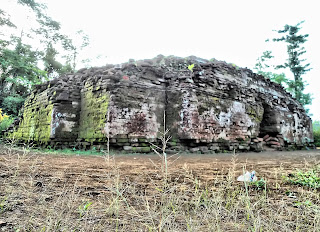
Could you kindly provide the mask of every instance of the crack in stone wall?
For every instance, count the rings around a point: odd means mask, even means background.
[[[221,61],[210,61],[195,57],[182,58],[174,57],[165,57],[160,55],[153,59],[129,62],[119,65],[110,65],[98,68],[83,69],[74,74],[68,74],[38,86],[28,98],[25,103],[21,119],[6,131],[6,138],[36,142],[42,145],[57,147],[69,147],[106,149],[108,139],[112,148],[134,152],[150,152],[150,142],[158,143],[163,129],[164,111],[166,119],[166,128],[170,128],[172,139],[168,145],[170,151],[186,150],[197,153],[208,153],[226,150],[251,150],[282,149],[296,147],[312,146],[313,139],[311,119],[306,114],[301,104],[297,101],[279,85],[247,69],[239,68]],[[187,68],[189,64],[195,64],[192,72]]]

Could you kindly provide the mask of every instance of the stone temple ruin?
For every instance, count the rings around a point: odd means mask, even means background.
[[[218,61],[210,61],[194,57],[183,58],[158,56],[154,59],[130,62],[119,65],[109,65],[99,68],[81,69],[77,73],[65,75],[36,87],[25,103],[21,118],[4,134],[8,138],[57,148],[72,147],[79,149],[105,149],[108,145],[112,148],[132,152],[151,152],[150,143],[158,143],[162,132],[165,112],[165,127],[170,129],[169,133],[172,137],[168,144],[169,151],[188,151],[196,153],[209,153],[235,150],[241,151],[273,149],[279,150],[312,146],[313,139],[311,119],[306,114],[301,104],[297,101],[279,85],[247,69]],[[188,65],[193,64],[193,68],[188,69]]]

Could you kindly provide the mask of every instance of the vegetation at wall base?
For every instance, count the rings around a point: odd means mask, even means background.
[[[314,121],[313,124],[313,129],[314,139],[314,143],[316,147],[320,147],[320,121]]]
[[[7,129],[13,122],[13,118],[3,113],[1,107],[0,110],[0,138],[1,136],[1,132]]]

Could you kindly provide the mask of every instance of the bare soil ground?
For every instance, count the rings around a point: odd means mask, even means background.
[[[319,191],[289,184],[283,180],[283,176],[287,176],[299,169],[304,170],[314,167],[320,163],[320,150],[285,152],[273,152],[203,155],[180,154],[169,157],[167,174],[163,169],[165,166],[158,155],[113,155],[109,160],[101,156],[54,155],[12,150],[2,146],[0,156],[0,231],[261,231],[293,231],[320,231],[320,215]],[[235,180],[245,170],[256,171],[258,177],[267,181],[266,187],[247,186]]]

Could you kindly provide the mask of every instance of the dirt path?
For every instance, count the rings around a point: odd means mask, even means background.
[[[281,172],[285,173],[299,169],[310,167],[316,164],[320,163],[320,150],[310,150],[308,151],[280,152],[244,153],[240,153],[235,155],[231,154],[198,155],[182,154],[173,156],[169,156],[168,169],[169,173],[178,175],[178,174],[187,170],[192,171],[194,175],[204,181],[209,181],[215,179],[219,175],[226,174],[230,168],[235,168],[236,174],[241,174],[244,168],[249,171],[256,170],[258,177],[272,181],[277,173]],[[39,177],[50,176],[55,178],[66,179],[72,184],[80,178],[83,185],[95,185],[100,183],[97,177],[105,175],[110,170],[110,166],[117,168],[122,177],[127,176],[131,178],[135,176],[139,176],[143,173],[151,176],[161,168],[161,159],[156,155],[117,155],[109,162],[102,156],[82,156],[60,155],[52,155],[44,154],[42,155],[29,155],[23,160],[24,166],[36,168]],[[3,162],[8,158],[6,155],[0,155],[0,161]]]

